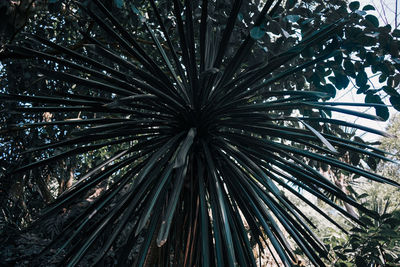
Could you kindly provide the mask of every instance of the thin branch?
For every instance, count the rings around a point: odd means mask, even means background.
[[[385,24],[389,24],[386,13],[385,7],[383,1],[384,0],[380,0],[382,11],[384,15],[384,22]]]
[[[394,27],[396,30],[398,26],[397,22],[398,10],[398,0],[396,0],[395,5],[395,23]]]
[[[384,18],[381,12],[377,7],[376,9],[376,5],[375,2],[371,0],[371,4],[375,7],[375,9],[378,14],[378,15],[383,22],[384,20]]]

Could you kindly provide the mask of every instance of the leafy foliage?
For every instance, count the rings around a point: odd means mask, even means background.
[[[360,218],[368,227],[362,227],[343,221],[343,218],[337,214],[333,213],[332,216],[337,222],[342,221],[342,224],[349,234],[341,232],[322,222],[320,218],[309,210],[304,210],[310,215],[311,219],[315,224],[320,225],[318,232],[324,242],[331,251],[330,256],[331,259],[330,264],[337,266],[395,266],[400,259],[399,226],[400,228],[399,211],[400,189],[386,185],[373,183],[363,179],[356,179],[349,177],[345,177],[349,180],[347,186],[348,191],[365,206],[370,209],[376,211],[376,216],[372,217],[366,216],[362,213]],[[398,138],[394,135],[399,132],[399,116],[395,114],[392,118],[386,130],[393,137],[385,137],[380,139],[380,148],[388,152],[388,157],[397,162],[380,162],[376,167],[378,172],[398,182],[400,175],[398,160],[399,158],[398,149],[400,145]],[[304,209],[302,203],[296,203],[300,208]]]
[[[389,204],[389,200],[382,207],[381,214],[373,220],[368,217],[360,217],[360,220],[364,221],[368,226],[368,228],[355,227],[351,229],[350,234],[345,240],[331,240],[337,259],[334,266],[390,266],[399,264],[400,260],[400,236],[399,232],[400,228],[400,211],[387,212],[387,207]]]
[[[343,19],[315,24],[320,30],[307,31],[302,28],[301,40],[292,40],[283,46],[278,37],[270,44],[276,47],[260,61],[257,57],[262,38],[269,38],[269,31],[275,31],[281,13],[280,2],[268,1],[262,9],[253,8],[253,17],[246,11],[250,7],[238,0],[231,7],[227,18],[212,19],[213,11],[218,9],[218,1],[182,1],[174,0],[172,7],[163,9],[161,4],[149,0],[151,20],[133,5],[130,13],[143,25],[128,31],[100,1],[78,3],[80,12],[86,12],[92,21],[88,30],[80,32],[88,43],[75,50],[36,34],[27,36],[22,45],[8,45],[10,56],[35,59],[33,69],[49,86],[42,90],[1,93],[7,112],[27,118],[32,114],[56,114],[56,119],[20,124],[10,123],[2,134],[31,129],[53,129],[59,140],[46,142],[27,151],[37,159],[18,165],[9,175],[21,174],[40,168],[50,168],[54,162],[106,149],[108,153],[50,205],[37,223],[74,208],[80,200],[95,195],[87,206],[67,222],[60,233],[40,255],[51,254],[54,248],[63,256],[63,263],[72,266],[89,257],[92,265],[105,261],[107,255],[115,254],[118,264],[132,263],[136,266],[156,264],[236,266],[256,266],[252,246],[267,247],[286,267],[298,263],[292,247],[297,246],[315,265],[325,265],[321,258],[327,255],[326,247],[312,232],[312,222],[281,191],[289,191],[340,228],[338,224],[296,190],[295,186],[312,194],[357,223],[365,224],[327,197],[333,196],[370,214],[370,212],[320,174],[311,162],[328,165],[376,181],[399,186],[395,182],[338,159],[337,154],[344,150],[384,159],[379,150],[362,143],[334,136],[331,125],[348,126],[383,135],[384,132],[329,118],[329,113],[338,112],[376,120],[382,117],[357,112],[336,106],[364,105],[383,109],[384,105],[375,101],[357,104],[324,102],[331,96],[328,92],[307,90],[300,86],[286,86],[285,79],[303,70],[305,75],[317,63],[338,55],[338,49],[345,44],[338,36],[343,36]],[[341,72],[331,78],[336,87],[344,88],[349,81]],[[362,71],[358,70],[360,87],[365,86]],[[299,17],[289,17],[291,22],[298,23]],[[288,8],[295,7],[294,1],[287,1]],[[233,37],[244,41],[230,43]],[[118,9],[123,1],[115,1]]]
[[[359,1],[328,1],[302,1],[288,12],[292,17],[295,13],[298,18],[297,22],[281,27],[291,34],[295,29],[299,29],[303,34],[310,30],[314,30],[324,23],[340,18],[348,19],[342,34],[338,36],[343,42],[340,52],[331,60],[323,64],[312,73],[305,76],[311,84],[311,88],[334,93],[333,86],[340,90],[350,85],[357,89],[357,94],[372,95],[380,101],[388,95],[390,99],[390,103],[398,109],[399,93],[397,87],[400,80],[397,63],[399,56],[399,42],[396,37],[396,30],[389,25],[379,25],[378,19],[370,11],[375,9],[369,5],[361,7]],[[373,82],[365,76],[370,71],[379,78],[379,84]],[[382,108],[386,111],[377,110],[378,113],[386,117],[383,113],[387,113],[387,108]],[[312,51],[307,53],[312,55]]]

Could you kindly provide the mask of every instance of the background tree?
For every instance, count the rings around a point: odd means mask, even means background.
[[[337,266],[389,266],[398,264],[400,260],[400,243],[399,226],[400,228],[399,205],[400,191],[396,188],[380,184],[372,183],[363,179],[358,178],[350,180],[348,186],[353,195],[367,207],[377,212],[379,216],[372,218],[360,213],[360,219],[368,225],[368,228],[361,228],[347,221],[341,216],[335,212],[330,213],[335,220],[342,222],[349,234],[339,231],[333,226],[323,222],[321,218],[311,210],[304,207],[306,213],[311,214],[312,221],[320,226],[318,231],[323,240],[331,249],[331,263]],[[398,162],[399,158],[399,140],[398,136],[399,130],[399,115],[395,115],[391,120],[386,131],[392,135],[392,137],[381,138],[379,142],[381,143],[380,148],[391,153],[389,157],[397,162],[396,163],[386,162],[380,162],[377,167],[378,172],[396,181],[399,181],[400,173]],[[298,205],[304,205],[299,202]],[[322,205],[321,208],[327,208]]]

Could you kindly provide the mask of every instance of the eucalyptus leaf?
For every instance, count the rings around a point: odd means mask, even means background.
[[[261,39],[266,33],[266,31],[259,26],[255,26],[257,27],[253,27],[250,32],[251,37],[256,40]]]
[[[354,11],[360,8],[360,2],[358,1],[352,1],[354,2],[350,2],[349,7],[351,11]]]
[[[363,8],[363,10],[367,11],[374,10],[375,10],[375,7],[371,5],[365,5]]]
[[[378,18],[377,18],[373,15],[366,15],[365,17],[368,22],[373,26],[375,27],[379,27],[379,22]]]

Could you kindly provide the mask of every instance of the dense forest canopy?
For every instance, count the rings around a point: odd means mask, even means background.
[[[389,112],[383,98],[400,111],[399,30],[379,23],[371,5],[362,6],[356,1],[181,1],[177,0],[143,1],[124,0],[106,1],[2,1],[0,12],[5,21],[0,27],[1,141],[1,231],[4,244],[1,252],[10,264],[21,264],[25,261],[38,265],[42,262],[69,264],[145,264],[253,266],[257,263],[255,250],[269,255],[281,265],[292,266],[306,259],[315,265],[327,265],[329,251],[313,232],[316,226],[288,195],[317,212],[325,220],[345,231],[326,211],[304,197],[304,191],[309,193],[360,227],[367,227],[364,217],[379,219],[379,214],[370,207],[359,204],[357,193],[352,191],[345,177],[362,178],[397,186],[397,182],[374,172],[381,161],[394,161],[385,151],[364,141],[344,127],[356,129],[390,137],[386,132],[332,118],[332,112],[375,120],[388,120]],[[362,104],[331,102],[337,91],[346,89],[351,83],[365,100]],[[352,106],[373,107],[375,114],[353,111]],[[371,72],[379,76],[380,88],[375,87],[367,75]],[[17,249],[20,233],[24,233],[25,245]]]

